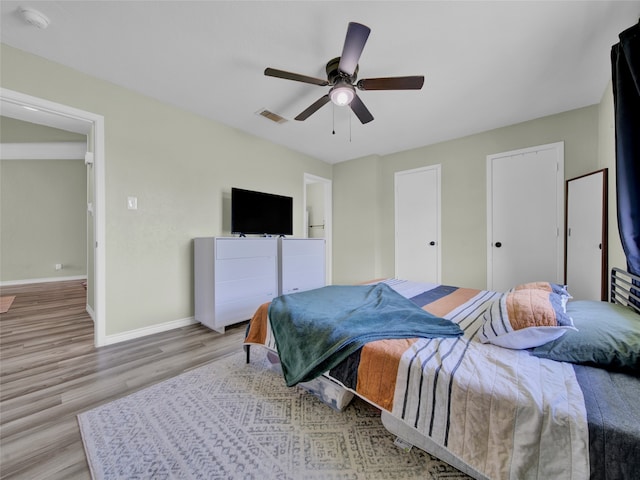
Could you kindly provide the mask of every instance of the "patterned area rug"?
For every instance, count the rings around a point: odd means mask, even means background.
[[[465,479],[469,477],[415,447],[407,453],[393,445],[394,438],[381,424],[378,411],[357,397],[342,413],[331,409],[301,388],[288,388],[280,375],[269,368],[264,349],[253,348],[251,364],[246,365],[243,351],[79,415],[78,419],[91,472],[95,479],[170,479],[324,479]]]

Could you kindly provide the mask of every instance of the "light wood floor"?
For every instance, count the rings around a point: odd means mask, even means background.
[[[1,296],[17,295],[10,310],[0,316],[0,478],[49,479],[90,479],[76,417],[79,413],[240,350],[245,327],[241,325],[230,328],[223,336],[198,324],[97,349],[93,345],[93,322],[86,312],[85,290],[79,281],[2,287]]]

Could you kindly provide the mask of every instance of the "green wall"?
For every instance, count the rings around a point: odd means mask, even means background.
[[[1,282],[81,276],[86,275],[87,244],[86,239],[86,175],[84,163],[80,160],[1,160],[0,165],[0,196],[1,210],[0,259]],[[55,264],[63,264],[63,269],[55,271]]]
[[[565,146],[565,178],[575,177],[599,168],[599,138],[601,106],[595,105],[465,137],[377,158],[360,159],[334,165],[334,182],[336,235],[334,235],[334,281],[338,283],[359,281],[394,275],[394,172],[438,164],[442,164],[442,283],[486,289],[486,155],[562,141]],[[344,232],[338,236],[339,226],[354,225],[357,221],[357,238]],[[354,250],[359,241],[362,245],[354,259]],[[366,184],[358,189],[351,186]]]
[[[2,44],[0,55],[3,87],[105,116],[106,219],[106,334],[113,335],[193,316],[193,295],[192,238],[199,236],[229,234],[229,195],[232,186],[261,190],[294,197],[294,235],[302,236],[302,202],[305,172],[325,178],[332,178],[331,165],[249,135],[234,129]],[[127,210],[127,196],[138,197],[138,210]]]
[[[82,276],[87,275],[87,223],[85,214],[87,193],[86,169],[83,160],[9,160],[0,160],[0,283]],[[0,143],[27,143],[72,141],[86,142],[86,136],[4,117],[0,117]],[[55,270],[55,264],[63,264],[62,270]]]
[[[384,236],[381,226],[382,201],[386,200],[381,193],[380,156],[370,156],[334,165],[333,196],[333,284],[352,284],[380,277],[381,269],[379,263],[381,250],[381,240]]]
[[[626,260],[620,239],[617,220],[616,181],[615,174],[616,170],[615,161],[615,124],[612,83],[609,82],[599,106],[598,157],[598,169],[608,168],[608,239],[609,271],[613,266],[626,270]]]

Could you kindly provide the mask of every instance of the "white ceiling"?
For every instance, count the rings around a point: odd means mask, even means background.
[[[610,78],[610,50],[620,32],[639,21],[640,1],[497,1],[349,1],[1,1],[1,42],[144,94],[331,163],[376,154],[388,154],[598,103]],[[326,92],[329,88],[263,76],[265,66],[325,79],[325,62],[340,55],[349,21],[361,22],[372,29],[360,61],[359,78],[425,75],[425,85],[421,91],[365,91],[358,94],[376,119],[363,126],[347,108],[328,104],[302,123],[292,119]],[[51,20],[49,27],[41,30],[27,24],[17,13],[19,6],[36,8]],[[290,121],[279,125],[255,114],[265,108],[286,118]]]

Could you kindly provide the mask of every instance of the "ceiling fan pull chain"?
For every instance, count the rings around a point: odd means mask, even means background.
[[[332,104],[332,134],[335,135],[335,104]]]

